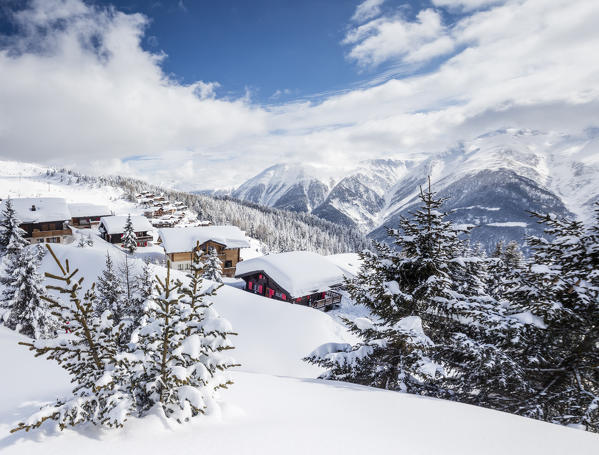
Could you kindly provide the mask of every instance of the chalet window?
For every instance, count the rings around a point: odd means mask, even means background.
[[[263,275],[261,274],[259,274],[259,279],[263,279]]]
[[[231,268],[232,266],[232,262],[231,260],[227,260],[226,262],[225,260],[225,268]]]
[[[287,298],[286,294],[282,293],[281,296],[282,300],[287,300]]]
[[[263,286],[261,284],[259,285],[258,286],[258,293],[261,294],[262,294],[263,290]]]
[[[249,281],[247,284],[249,290],[252,290],[253,288],[253,282]]]
[[[296,302],[300,302],[302,300],[300,296],[299,298],[296,299]]]

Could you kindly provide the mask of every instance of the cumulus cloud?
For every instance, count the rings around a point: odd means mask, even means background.
[[[359,55],[365,63],[376,64],[382,57],[418,63],[452,49],[435,69],[324,97],[318,101],[302,100],[266,106],[257,105],[248,97],[232,99],[218,97],[218,80],[183,84],[168,77],[161,68],[163,54],[144,51],[140,45],[148,22],[144,16],[86,5],[77,0],[38,0],[15,18],[21,31],[0,49],[0,154],[8,158],[73,165],[85,171],[139,175],[191,189],[235,186],[271,163],[300,161],[335,166],[368,158],[420,156],[441,151],[463,139],[503,127],[550,129],[577,135],[589,127],[599,127],[599,60],[594,57],[599,46],[599,3],[585,0],[511,0],[466,14],[453,24],[444,24],[438,11],[425,9],[412,22],[395,15],[373,19],[353,29],[349,44],[355,48],[378,35],[386,23],[397,39],[380,41],[384,54],[374,48]]]
[[[405,20],[400,16],[378,18],[350,30],[342,43],[352,46],[348,57],[362,66],[376,66],[391,59],[401,59],[407,63],[421,62],[451,52],[454,46],[452,38],[448,35],[439,13],[431,9],[419,11],[415,21]]]
[[[466,11],[470,11],[494,5],[502,4],[506,0],[432,0],[432,2],[435,6],[442,7],[446,7],[450,9],[454,9]]]

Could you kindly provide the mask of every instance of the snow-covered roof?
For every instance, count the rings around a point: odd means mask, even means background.
[[[339,267],[325,257],[313,252],[299,251],[265,255],[240,262],[236,265],[236,277],[262,271],[271,278],[294,298],[328,290],[331,286],[342,284],[344,280],[344,273]]]
[[[340,253],[342,254],[337,254],[326,256],[326,259],[332,262],[340,268],[348,278],[352,278],[357,275],[362,265],[362,261],[357,253]]]
[[[124,232],[125,225],[127,221],[127,216],[108,216],[106,217],[102,217],[100,221],[100,225],[103,225],[108,234],[119,234]],[[134,232],[152,231],[153,227],[145,216],[133,215],[131,217]]]
[[[68,206],[72,217],[104,216],[112,214],[111,212],[106,206],[93,204],[83,203],[69,203]]]
[[[12,205],[15,210],[16,215],[19,220],[24,223],[34,223],[54,221],[63,221],[71,219],[71,215],[65,199],[59,198],[46,197],[44,198],[17,198],[11,199]],[[0,217],[5,208],[6,200],[0,203]]]
[[[192,250],[198,242],[202,244],[210,240],[224,245],[228,248],[246,248],[250,246],[249,240],[246,236],[244,232],[235,226],[224,225],[222,226],[207,226],[191,227],[163,228],[158,231],[164,249],[167,254],[181,252],[188,252]]]

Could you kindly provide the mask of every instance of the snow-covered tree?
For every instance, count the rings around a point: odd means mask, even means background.
[[[89,245],[88,244],[83,234],[78,234],[78,238],[77,247],[80,248],[84,248]]]
[[[210,247],[207,254],[203,255],[202,260],[204,264],[203,273],[204,278],[211,280],[218,283],[222,283],[222,263],[215,248]]]
[[[130,213],[127,218],[121,240],[122,246],[130,255],[137,249],[137,237],[134,230]]]
[[[0,306],[5,310],[3,317],[6,326],[34,339],[47,338],[54,336],[58,327],[56,318],[49,309],[47,301],[43,298],[46,294],[43,284],[43,279],[38,269],[43,253],[43,248],[38,245],[22,249],[15,267],[11,269],[9,275],[10,280],[5,286]]]
[[[97,280],[96,291],[97,295],[96,314],[101,315],[104,311],[109,310],[117,321],[121,320],[125,310],[123,285],[116,268],[108,251],[106,257],[105,266]]]
[[[348,284],[349,295],[359,304],[365,305],[371,312],[372,320],[346,321],[349,329],[364,340],[356,345],[325,345],[308,357],[309,361],[329,369],[325,377],[351,381],[383,388],[457,399],[488,405],[491,396],[506,396],[513,387],[525,387],[521,372],[503,345],[509,345],[510,334],[518,324],[506,315],[504,309],[485,293],[485,286],[476,272],[482,258],[463,256],[468,249],[461,237],[467,232],[452,225],[444,212],[439,211],[444,201],[435,197],[429,186],[429,190],[420,192],[421,207],[412,214],[412,219],[402,218],[398,230],[389,229],[388,233],[396,248],[377,243],[375,252],[364,251],[361,255],[363,264],[358,276]]]
[[[61,429],[85,422],[111,427],[121,427],[128,416],[137,413],[129,390],[131,382],[129,375],[127,355],[120,353],[118,349],[118,337],[119,327],[113,324],[110,312],[106,310],[100,317],[95,314],[95,295],[93,286],[84,293],[82,288],[83,278],[78,278],[78,270],[71,271],[68,260],[63,265],[48,244],[48,249],[60,270],[60,275],[46,274],[50,279],[58,281],[58,285],[48,286],[48,289],[59,292],[58,297],[45,297],[55,315],[60,319],[66,332],[53,339],[39,340],[30,343],[20,342],[39,356],[47,356],[49,360],[54,360],[67,371],[75,385],[71,396],[58,400],[54,403],[46,406],[16,427],[13,431],[34,429],[40,426],[47,420],[55,420]]]
[[[138,347],[142,359],[134,382],[140,384],[137,388],[138,394],[136,398],[143,413],[158,403],[166,416],[181,422],[201,413],[205,413],[215,406],[214,398],[216,390],[232,383],[225,373],[226,369],[235,364],[222,353],[232,348],[228,338],[232,333],[229,323],[217,315],[208,298],[217,290],[214,285],[205,290],[202,284],[202,266],[196,251],[189,276],[190,283],[186,285],[172,280],[170,274],[170,263],[167,268],[167,274],[164,280],[157,278],[157,296],[147,304],[144,322],[139,332]]]
[[[518,404],[510,409],[514,412],[558,423],[578,425],[594,431],[599,431],[599,324],[599,209],[598,205],[594,224],[587,228],[580,221],[561,219],[553,215],[532,214],[546,226],[547,238],[533,237],[527,239],[534,253],[528,268],[523,271],[519,284],[506,291],[506,297],[516,308],[522,318],[526,317],[530,322],[523,341],[524,348],[521,353],[521,361],[525,366],[534,393],[521,396]]]
[[[29,244],[25,238],[26,232],[18,226],[21,224],[12,205],[12,201],[9,197],[5,202],[5,206],[0,218],[0,254],[5,255],[12,248],[12,252],[18,254],[21,248]]]

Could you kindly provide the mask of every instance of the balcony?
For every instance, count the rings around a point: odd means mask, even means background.
[[[71,229],[67,228],[68,229],[43,231],[36,229],[34,229],[31,236],[32,238],[51,237],[57,237],[73,235]]]
[[[329,309],[333,306],[339,304],[341,301],[341,295],[336,293],[329,295],[323,299],[317,300],[313,302],[310,306],[317,309]]]

